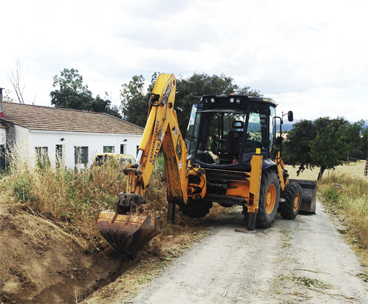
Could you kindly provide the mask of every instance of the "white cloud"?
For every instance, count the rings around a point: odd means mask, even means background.
[[[13,0],[2,4],[0,67],[0,86],[9,87],[5,74],[18,58],[27,70],[27,90],[32,97],[38,91],[36,104],[50,105],[49,93],[52,89],[52,77],[65,68],[77,68],[94,94],[112,93],[114,103],[118,105],[120,85],[128,81],[134,75],[143,75],[148,83],[153,72],[157,71],[190,77],[193,72],[231,76],[241,86],[248,85],[271,97],[279,98],[280,107],[293,106],[295,110],[310,119],[328,115],[333,117],[345,115],[348,120],[368,118],[367,100],[368,74],[368,45],[365,38],[365,33],[368,23],[366,16],[368,5],[366,1],[329,0],[321,1],[312,0],[308,1],[269,0],[253,1],[248,0],[188,1],[175,2],[166,0],[119,1],[115,0],[103,1],[29,1]],[[353,102],[359,111],[347,106]],[[353,98],[346,96],[348,91]]]

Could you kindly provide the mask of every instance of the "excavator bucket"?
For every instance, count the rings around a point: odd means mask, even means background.
[[[316,200],[317,184],[315,181],[303,180],[291,179],[290,182],[294,182],[298,184],[302,187],[303,192],[302,193],[302,203],[300,211],[308,213],[315,213],[316,211]]]
[[[96,221],[96,225],[103,237],[117,250],[129,258],[133,257],[135,253],[154,237],[160,233],[161,225],[160,218],[159,216],[154,219],[149,216],[146,217],[129,215],[117,214],[113,212],[101,212],[100,210]]]

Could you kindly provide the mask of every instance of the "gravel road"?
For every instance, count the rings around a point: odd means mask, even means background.
[[[179,258],[164,271],[163,275],[141,288],[142,292],[132,299],[118,298],[108,300],[112,303],[156,304],[169,303],[284,303],[368,303],[368,285],[359,275],[364,271],[353,251],[345,244],[334,223],[323,210],[322,206],[317,204],[317,215],[299,216],[293,221],[282,220],[279,214],[271,229],[259,230],[253,234],[235,232],[233,229],[243,227],[241,210],[230,212],[227,217],[216,220],[211,230],[210,235]]]

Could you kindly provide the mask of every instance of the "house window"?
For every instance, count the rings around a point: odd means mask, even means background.
[[[136,148],[136,156],[138,156],[139,149],[139,145],[137,145]]]
[[[4,170],[5,168],[5,145],[0,145],[0,171]]]
[[[115,146],[104,146],[103,149],[103,153],[115,153]]]
[[[87,164],[88,162],[88,147],[76,146],[75,147],[75,152],[74,150],[75,158],[75,164]]]
[[[120,147],[120,154],[125,154],[125,150],[126,150],[125,144],[121,144]]]
[[[56,145],[55,153],[56,167],[57,168],[58,168],[62,167],[63,163],[63,145]]]
[[[44,168],[50,165],[50,162],[48,154],[48,147],[35,147],[35,151],[36,161],[37,165],[41,168]]]

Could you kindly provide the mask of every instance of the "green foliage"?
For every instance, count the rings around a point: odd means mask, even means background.
[[[185,136],[185,134],[192,106],[199,101],[196,97],[209,94],[224,95],[228,95],[232,93],[245,94],[249,96],[261,96],[259,92],[255,90],[251,90],[249,86],[239,87],[231,77],[226,77],[223,73],[219,76],[215,75],[211,76],[204,73],[200,74],[195,73],[188,78],[180,77],[177,78],[177,91],[175,99],[175,108],[177,112],[178,121],[181,133]],[[148,95],[153,89],[156,79],[160,73],[156,72],[152,76],[150,86],[149,84],[147,94],[144,93],[144,79],[142,75],[138,76],[133,76],[131,81],[127,84],[123,84],[121,90],[122,112],[127,121],[137,124],[144,127],[147,119],[148,103]]]
[[[233,78],[225,76],[224,74],[211,76],[204,73],[200,74],[194,73],[193,75],[187,78],[179,77],[177,80],[177,92],[175,100],[175,108],[179,108],[182,110],[177,112],[178,122],[181,133],[185,136],[187,126],[192,107],[192,105],[198,103],[199,100],[193,96],[199,96],[212,94],[221,95],[228,95],[232,93],[243,94],[250,96],[261,96],[259,92],[255,90],[251,90],[249,86],[240,87],[235,83]]]
[[[138,76],[133,76],[131,81],[127,84],[123,84],[120,91],[121,103],[121,107],[123,115],[127,121],[133,123],[142,127],[144,127],[146,123],[148,111],[148,97],[144,93],[144,79],[142,75]]]
[[[312,122],[308,120],[303,120],[295,124],[292,130],[289,131],[287,139],[284,145],[286,158],[284,157],[285,163],[295,166],[299,166],[297,175],[306,169],[313,169],[315,166],[320,168],[318,179],[322,178],[323,172],[327,169],[331,169],[350,160],[349,155],[352,151],[360,148],[362,139],[361,132],[364,121],[352,124],[349,124],[348,121],[341,117],[334,119],[327,117],[321,117]]]
[[[36,201],[37,199],[35,196],[31,195],[31,192],[33,185],[30,180],[28,176],[25,176],[13,181],[12,185],[11,183],[11,187],[17,199],[21,201]]]
[[[330,188],[332,189],[328,189],[325,194],[325,198],[330,201],[333,202],[337,202],[339,198],[339,194],[338,194],[336,189],[334,188]]]
[[[51,104],[60,107],[73,109],[108,113],[114,116],[121,118],[118,108],[115,106],[111,107],[111,101],[102,99],[98,94],[96,98],[92,98],[92,92],[88,89],[88,85],[83,85],[83,77],[79,74],[78,69],[64,69],[59,76],[55,75],[53,79],[53,88],[57,87],[60,88],[50,92],[51,100]]]
[[[156,173],[163,182],[166,182],[166,170],[164,156],[162,152],[160,152],[157,158],[155,165],[155,169]]]
[[[347,131],[347,125],[342,125],[337,128],[336,129],[331,122],[324,131],[317,134],[316,138],[312,141],[310,154],[312,161],[314,165],[320,168],[320,173],[318,177],[319,181],[322,177],[323,173],[325,169],[331,169],[346,162],[350,147],[347,142],[347,138],[344,137]]]

